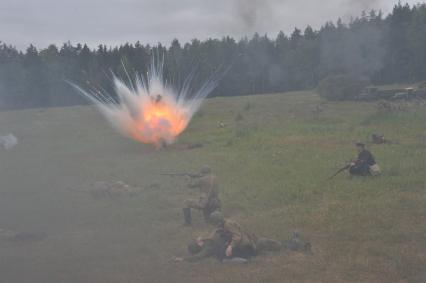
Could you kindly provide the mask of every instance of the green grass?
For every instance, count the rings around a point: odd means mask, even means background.
[[[123,138],[114,132],[92,107],[78,107],[4,112],[0,113],[0,128],[3,133],[13,132],[21,141],[12,151],[0,151],[0,228],[47,233],[48,238],[40,243],[29,243],[22,246],[0,241],[0,273],[5,282],[424,282],[426,278],[426,174],[426,107],[413,104],[405,105],[403,112],[379,113],[373,103],[340,102],[323,104],[323,113],[312,112],[321,99],[308,91],[288,94],[209,99],[175,146],[159,151]],[[193,264],[173,263],[168,260],[172,255],[183,255],[188,239],[211,230],[195,212],[194,228],[182,228],[181,210],[183,199],[198,196],[185,187],[185,182],[177,178],[164,178],[156,173],[193,171],[205,164],[210,164],[220,181],[221,195],[225,215],[237,220],[257,234],[280,239],[287,239],[293,230],[297,230],[312,242],[314,255],[310,256],[292,253],[282,253],[259,257],[248,265],[225,265],[209,260]],[[370,146],[384,173],[379,178],[351,178],[343,173],[330,182],[325,179],[356,154],[353,143],[357,141],[368,141],[372,132],[384,133],[391,144]],[[89,194],[72,192],[68,188],[86,188],[95,181],[114,181],[119,180],[143,188],[142,195],[112,199],[92,199]],[[203,143],[203,147],[190,150],[179,149],[178,144]],[[223,121],[227,127],[217,128],[218,121]]]

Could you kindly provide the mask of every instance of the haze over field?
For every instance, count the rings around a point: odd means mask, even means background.
[[[144,283],[242,283],[323,282],[327,283],[426,282],[426,2],[387,0],[148,0],[0,0],[0,283],[95,283],[139,282]]]
[[[346,22],[352,17],[359,16],[363,10],[378,9],[387,14],[398,1],[394,0],[329,0],[325,1],[311,0],[294,1],[290,0],[227,0],[209,1],[187,0],[183,1],[167,0],[158,1],[114,0],[105,5],[105,1],[97,0],[87,1],[83,0],[69,1],[43,0],[0,0],[0,40],[15,45],[20,49],[24,49],[31,43],[39,47],[45,47],[52,42],[59,45],[65,42],[86,42],[92,47],[102,44],[114,46],[127,42],[159,43],[169,44],[174,37],[184,42],[197,38],[202,40],[211,37],[219,37],[230,35],[238,38],[255,32],[266,33],[274,37],[281,30],[289,34],[295,27],[303,28],[311,24],[316,30],[327,21],[335,21],[341,16]],[[406,0],[401,3],[417,4],[419,0]]]
[[[311,113],[321,100],[314,94],[309,92],[274,95],[209,99],[175,146],[160,151],[124,138],[117,134],[93,107],[85,106],[0,112],[0,128],[13,132],[19,139],[18,145],[10,150],[0,150],[0,228],[35,235],[31,238],[12,241],[4,238],[0,230],[0,282],[100,282],[185,283],[190,282],[281,283],[284,277],[291,282],[424,282],[426,258],[426,192],[425,173],[426,134],[424,130],[425,106],[405,105],[404,111],[383,113],[377,110],[374,103],[345,102],[327,103],[322,113]],[[185,199],[197,197],[197,192],[188,188],[183,178],[158,175],[165,172],[193,172],[205,163],[211,165],[220,182],[220,193],[224,213],[257,234],[286,240],[295,228],[311,241],[314,254],[310,256],[292,252],[282,252],[259,256],[249,264],[222,264],[214,259],[193,263],[173,263],[170,257],[186,255],[186,243],[193,237],[208,234],[213,228],[203,223],[202,214],[194,211],[193,228],[182,227],[182,204]],[[368,138],[369,133],[380,129],[392,143],[370,147],[384,171],[380,178],[351,179],[343,173],[330,182],[324,180],[354,154],[352,140]],[[102,194],[92,184],[113,184],[123,182],[139,189],[133,192],[121,191]],[[202,147],[188,149],[184,145],[198,142]],[[223,121],[227,127],[217,127],[217,121]]]

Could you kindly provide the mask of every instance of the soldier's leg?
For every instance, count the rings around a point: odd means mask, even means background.
[[[221,203],[219,199],[212,199],[207,205],[205,209],[203,209],[204,220],[208,222],[210,220],[210,216],[213,212],[218,211],[220,212],[221,210]]]
[[[270,251],[277,251],[281,250],[282,246],[282,243],[278,241],[271,239],[263,237],[259,237],[257,240],[256,245],[257,252]]]
[[[184,209],[183,207],[184,223],[186,225],[191,225],[192,223],[192,221],[191,208],[185,207]]]
[[[208,207],[204,209],[203,210],[203,215],[206,222],[209,222],[210,220],[210,215],[215,212],[218,211],[220,212],[221,210],[219,206],[219,208],[215,207]]]
[[[191,208],[197,209],[199,210],[203,208],[201,206],[200,208],[199,201],[197,200],[185,200],[184,205],[183,211],[185,223],[185,225],[191,225],[192,223],[192,219]]]
[[[358,166],[351,166],[349,169],[349,173],[353,176],[362,176],[362,168]]]
[[[241,246],[234,247],[232,253],[232,257],[243,258],[247,259],[251,257],[256,256],[258,252],[256,248],[254,246],[250,245],[245,245]]]
[[[352,166],[349,170],[350,174],[354,176],[366,176],[370,174],[369,171],[369,166],[367,165],[362,165],[358,166]]]
[[[199,200],[189,199],[191,200],[185,200],[184,203],[184,207],[191,208],[195,209],[202,210],[205,208],[203,207],[199,204]]]
[[[369,168],[369,167],[366,163],[363,167],[362,165],[362,176],[366,176],[371,175]]]
[[[185,200],[184,205],[183,212],[184,220],[184,224],[187,225],[191,225],[192,223],[192,219],[191,208],[194,208],[196,201],[192,200]]]

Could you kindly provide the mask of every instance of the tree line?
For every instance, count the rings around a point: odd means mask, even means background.
[[[419,81],[426,80],[426,3],[413,6],[400,4],[395,5],[392,12],[386,16],[376,11],[365,12],[360,16],[345,24],[342,20],[325,23],[318,31],[309,26],[303,30],[296,28],[289,36],[281,32],[273,39],[265,35],[254,34],[250,39],[246,37],[236,40],[230,37],[202,40],[195,39],[182,45],[176,38],[169,47],[159,44],[155,46],[145,45],[139,42],[125,44],[115,47],[100,45],[93,50],[85,44],[77,44],[65,43],[59,47],[52,44],[41,51],[31,44],[24,53],[5,43],[0,44],[0,108],[59,106],[86,103],[65,81],[72,81],[84,87],[104,88],[112,93],[110,77],[111,71],[121,77],[126,78],[125,70],[146,75],[153,56],[164,57],[165,79],[169,82],[180,86],[191,71],[195,73],[194,83],[199,84],[207,79],[219,69],[230,68],[212,95],[223,96],[257,94],[307,89],[312,89],[324,78],[339,74],[349,74],[376,84]]]

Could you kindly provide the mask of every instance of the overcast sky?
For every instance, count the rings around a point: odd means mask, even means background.
[[[182,43],[194,38],[205,39],[209,37],[219,37],[229,35],[239,38],[245,35],[252,35],[255,31],[275,37],[279,30],[289,33],[296,27],[304,28],[308,23],[316,29],[330,19],[334,21],[340,16],[347,21],[350,17],[360,15],[362,10],[380,9],[385,13],[390,12],[397,0],[155,0],[74,0],[70,1],[60,0],[0,0],[0,41],[14,45],[20,49],[24,49],[31,43],[39,47],[46,47],[49,43],[61,44],[66,41],[88,43],[92,48],[101,43],[114,46],[127,42],[158,43],[169,44],[173,38],[178,38]],[[406,0],[411,5],[422,0]]]

